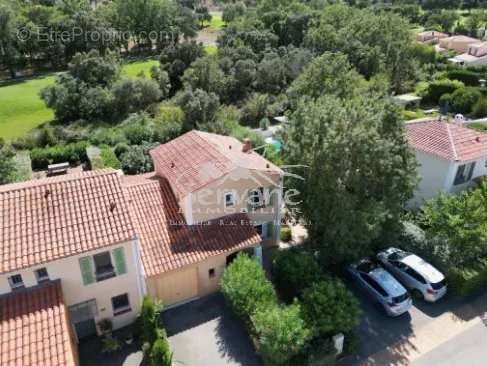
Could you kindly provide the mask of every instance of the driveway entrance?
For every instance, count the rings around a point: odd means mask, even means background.
[[[238,365],[247,366],[262,366],[261,362],[255,351],[252,343],[243,325],[231,312],[227,307],[221,294],[215,294],[201,299],[163,312],[162,317],[174,354],[173,361],[175,365],[200,366],[234,366]]]

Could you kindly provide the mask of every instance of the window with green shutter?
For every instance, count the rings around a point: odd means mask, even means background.
[[[276,193],[274,190],[275,188],[272,186],[271,186],[267,188],[268,190],[268,206],[274,206],[275,201],[275,197]]]
[[[93,264],[91,256],[86,256],[88,257],[83,257],[79,259],[80,268],[83,281],[83,285],[87,285],[95,282],[94,270],[93,269]]]
[[[126,261],[125,260],[124,249],[125,248],[121,247],[113,250],[112,253],[114,259],[115,265],[116,275],[121,275],[127,273]]]

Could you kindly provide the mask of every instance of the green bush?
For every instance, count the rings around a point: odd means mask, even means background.
[[[291,241],[292,237],[292,232],[290,227],[286,225],[287,226],[281,226],[280,236],[280,240],[284,242],[288,242]]]
[[[276,305],[260,309],[252,317],[252,322],[259,337],[259,350],[266,365],[285,365],[294,356],[300,353],[311,338],[311,331],[307,327],[301,316],[300,306],[297,303],[289,306],[282,306]]]
[[[423,92],[423,97],[428,101],[434,103],[438,103],[442,95],[447,94],[451,94],[456,90],[460,88],[464,87],[464,84],[458,80],[440,79],[429,83],[427,88]]]
[[[72,164],[78,164],[87,161],[86,148],[89,143],[82,141],[84,142],[75,143],[64,145],[56,145],[51,147],[39,148],[35,148],[31,150],[30,157],[32,161],[32,166],[34,170],[46,169],[49,164],[68,162]]]
[[[482,97],[476,102],[472,109],[473,115],[478,118],[480,118],[487,117],[487,99],[486,97]]]
[[[172,357],[173,357],[167,337],[158,337],[152,346],[150,354],[150,366],[172,366]]]
[[[421,110],[402,110],[401,113],[402,118],[405,120],[410,120],[417,119],[425,117],[425,113]]]
[[[129,174],[139,174],[149,172],[153,170],[153,163],[148,153],[149,147],[144,145],[142,146],[130,146],[127,151],[126,151],[120,155],[121,166],[124,173]]]
[[[255,260],[244,254],[239,254],[235,260],[226,269],[223,276],[221,285],[223,294],[233,310],[248,326],[251,326],[250,317],[255,313],[258,308],[263,308],[267,307],[271,304],[277,303],[277,296],[271,283],[267,278],[265,273],[260,264]]]
[[[156,341],[159,335],[159,319],[161,308],[154,301],[150,296],[145,296],[143,300],[141,311],[140,319],[141,331],[141,339],[143,343],[148,343],[151,345]]]
[[[451,95],[451,108],[450,112],[456,113],[469,114],[472,110],[475,104],[481,99],[482,95],[478,88],[470,87],[465,88],[460,88],[454,91]],[[444,97],[445,96],[441,96],[440,100]]]
[[[487,260],[481,260],[477,266],[467,269],[458,269],[454,268],[449,271],[446,276],[449,290],[452,293],[459,296],[466,296],[474,294],[487,287]]]
[[[308,288],[304,290],[302,297],[302,307],[303,317],[315,336],[332,335],[341,332],[348,332],[358,325],[361,313],[358,301],[339,279],[325,279],[321,281],[313,284]]]
[[[323,273],[319,264],[315,258],[309,253],[293,249],[278,251],[273,260],[273,275],[274,281],[279,292],[283,299],[287,301],[292,301],[295,297],[299,297],[302,291],[307,287],[323,278]]]
[[[466,86],[479,86],[480,84],[479,79],[479,75],[475,72],[467,70],[461,69],[456,69],[448,72],[447,75],[449,79],[456,80],[463,82]]]

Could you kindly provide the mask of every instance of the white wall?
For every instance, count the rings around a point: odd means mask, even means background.
[[[421,151],[415,150],[416,159],[419,165],[418,167],[419,183],[414,195],[413,199],[408,202],[408,208],[416,208],[423,204],[424,201],[433,198],[441,191],[448,191],[447,181],[451,167],[453,163],[449,161]]]
[[[453,163],[453,173],[448,179],[447,184],[449,192],[456,193],[466,189],[473,185],[473,179],[487,175],[487,166],[486,168],[487,160],[487,156],[474,160],[462,162],[457,162]],[[472,180],[463,184],[457,185],[453,185],[454,181],[458,167],[465,164],[469,164],[475,160],[476,165],[472,176]]]
[[[57,279],[61,279],[61,284],[66,304],[68,307],[72,305],[96,298],[98,310],[98,314],[95,318],[96,322],[104,318],[111,318],[115,329],[130,324],[135,318],[140,311],[142,291],[137,271],[136,260],[136,250],[133,249],[136,243],[131,241],[120,244],[107,247],[98,250],[83,253],[77,256],[73,256],[14,272],[0,275],[0,294],[7,293],[11,291],[8,281],[8,277],[14,274],[21,274],[25,287],[29,287],[37,285],[37,281],[35,277],[34,270],[38,268],[46,267],[51,280]],[[107,279],[103,281],[85,285],[83,283],[79,262],[79,258],[118,248],[124,246],[127,273]],[[125,293],[128,294],[131,307],[131,311],[127,313],[114,317],[111,302],[111,298]]]

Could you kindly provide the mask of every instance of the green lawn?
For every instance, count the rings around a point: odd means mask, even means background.
[[[43,123],[53,119],[53,111],[47,108],[39,96],[39,91],[44,87],[52,84],[55,78],[53,74],[39,77],[0,87],[0,137],[10,139],[22,136],[35,127]]]
[[[207,55],[213,55],[217,53],[218,49],[217,45],[206,45],[205,47],[205,51]]]
[[[41,89],[53,83],[55,79],[54,74],[47,74],[47,75],[8,84],[0,87],[0,138],[11,139],[23,136],[32,129],[44,123],[53,119],[54,115],[53,111],[45,106],[39,95]],[[150,68],[154,65],[158,65],[158,61],[154,60],[147,60],[145,61],[138,61],[129,63],[123,66],[123,74],[127,76],[136,76],[142,71],[148,77],[150,77]]]
[[[209,28],[213,30],[218,30],[222,29],[225,24],[225,23],[222,19],[222,13],[220,12],[210,12],[212,18],[210,22],[206,22],[205,21],[204,26]]]
[[[483,131],[487,131],[487,124],[481,123],[472,123],[465,125],[470,128],[479,130]]]
[[[137,76],[140,72],[144,73],[145,77],[149,78],[150,76],[150,70],[152,66],[157,66],[159,65],[159,61],[155,60],[145,60],[143,61],[137,61],[128,63],[123,66],[122,73],[124,75],[133,77]]]

